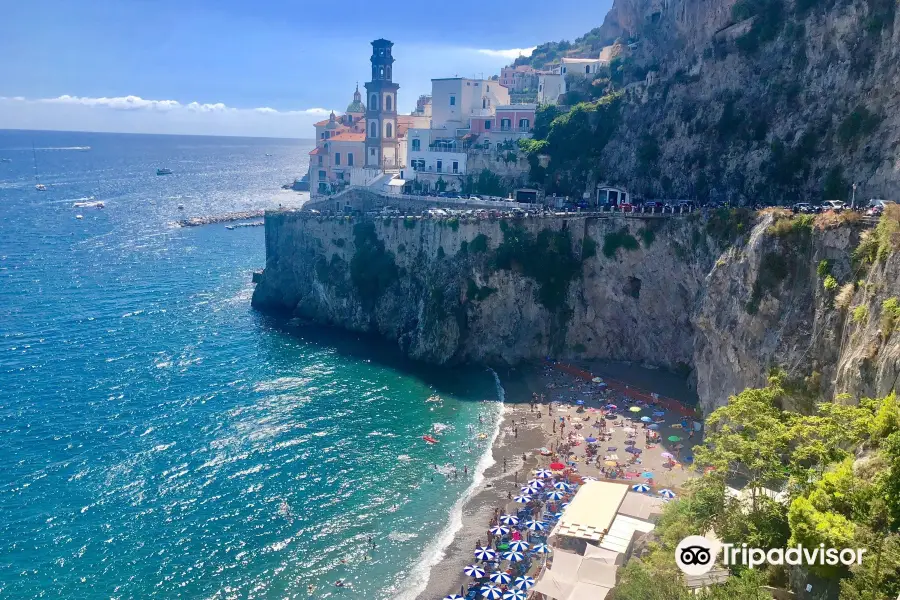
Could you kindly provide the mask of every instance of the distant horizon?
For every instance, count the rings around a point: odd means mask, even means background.
[[[247,139],[281,140],[302,141],[314,143],[316,138],[303,138],[280,136],[246,135],[232,134],[204,134],[161,132],[163,133],[149,132],[111,131],[84,130],[78,129],[38,129],[4,128],[0,127],[0,133],[9,132],[27,133],[31,132],[38,133],[62,133],[85,134],[124,135],[156,136],[179,137],[199,137],[222,138]]]

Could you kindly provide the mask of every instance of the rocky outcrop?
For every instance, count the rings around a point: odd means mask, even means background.
[[[266,215],[267,264],[253,296],[253,306],[355,331],[370,332],[395,341],[409,357],[435,363],[472,362],[508,364],[551,356],[566,359],[595,357],[636,361],[691,373],[705,410],[724,403],[728,396],[749,386],[763,384],[772,366],[783,369],[794,380],[828,398],[846,392],[856,396],[882,394],[892,387],[899,371],[900,336],[880,332],[883,301],[898,295],[900,261],[894,256],[864,272],[851,260],[862,226],[775,228],[770,214],[730,246],[723,241],[722,224],[697,218],[666,219],[558,217],[470,221],[397,218],[366,220],[283,212]],[[835,279],[826,290],[825,276]]]

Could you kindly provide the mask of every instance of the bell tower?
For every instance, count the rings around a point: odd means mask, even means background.
[[[369,168],[390,169],[399,168],[399,145],[397,127],[397,91],[400,86],[392,81],[392,66],[394,62],[392,55],[393,42],[383,39],[372,41],[373,52],[370,60],[372,67],[372,80],[365,83],[367,97],[365,152],[365,166]]]

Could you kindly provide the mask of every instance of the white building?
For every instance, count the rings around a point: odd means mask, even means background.
[[[572,75],[588,76],[597,74],[603,68],[608,66],[609,61],[601,58],[564,58],[561,59],[560,72],[563,76],[571,74]]]
[[[509,91],[496,81],[462,78],[432,79],[432,128],[453,131],[468,128],[471,117],[492,115],[496,106],[510,104]]]
[[[538,85],[537,100],[538,104],[557,104],[560,96],[566,93],[566,85],[565,76],[560,73],[541,73],[538,77]]]

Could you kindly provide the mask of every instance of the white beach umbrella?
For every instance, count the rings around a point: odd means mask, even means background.
[[[443,598],[443,600],[465,600],[465,598],[464,597],[457,594],[452,594]]]
[[[504,526],[500,525],[497,525],[490,528],[489,531],[494,535],[500,536],[509,534],[510,530],[509,527]]]
[[[509,550],[520,552],[523,552],[529,549],[530,544],[522,540],[514,540],[508,544]]]
[[[478,565],[467,565],[463,570],[466,575],[477,579],[484,577],[486,572],[484,568]]]
[[[525,556],[522,552],[509,551],[502,553],[502,559],[512,562],[518,562],[524,560]]]
[[[525,527],[530,530],[535,531],[542,531],[546,528],[546,524],[543,521],[529,520],[524,522]]]
[[[642,483],[641,484],[637,484],[633,485],[631,489],[636,492],[643,493],[647,492],[650,490],[650,486],[646,484]]]
[[[527,595],[524,591],[516,589],[512,589],[514,590],[509,590],[503,594],[503,600],[527,600]]]
[[[565,495],[565,493],[558,490],[552,490],[546,493],[546,497],[550,500],[554,500],[554,501],[562,499]]]
[[[520,491],[524,494],[529,495],[533,495],[538,493],[542,490],[538,486],[527,485],[520,488]]]
[[[586,477],[582,477],[583,482],[598,481],[598,478],[591,476],[584,476]]]
[[[520,576],[515,579],[514,584],[515,587],[522,590],[527,590],[535,585],[535,581],[533,577],[527,576]]]
[[[499,516],[499,522],[505,525],[514,526],[519,523],[519,519],[517,516],[506,514]]]
[[[480,592],[482,596],[488,600],[498,600],[502,597],[502,593],[499,587],[492,584],[488,584],[480,588]]]
[[[512,498],[515,503],[526,504],[532,501],[532,497],[527,495],[518,495]]]
[[[490,581],[496,584],[501,585],[505,585],[511,583],[512,579],[511,575],[503,571],[497,571],[490,574],[489,577]]]
[[[540,488],[544,487],[545,483],[546,482],[539,480],[541,479],[532,479],[527,482],[527,485],[532,486],[534,486]]]
[[[531,548],[531,552],[538,554],[548,554],[552,552],[552,548],[545,544],[537,544]]]
[[[535,476],[542,479],[552,477],[553,472],[548,469],[537,469],[535,472]]]
[[[497,555],[496,551],[490,548],[486,547],[480,547],[475,549],[474,554],[475,558],[484,561],[488,561],[496,559]]]
[[[553,487],[558,490],[565,491],[571,490],[572,489],[572,485],[562,481],[553,484]]]
[[[664,489],[659,492],[660,496],[664,498],[671,499],[675,498],[677,496],[676,495],[672,490],[668,489]]]

